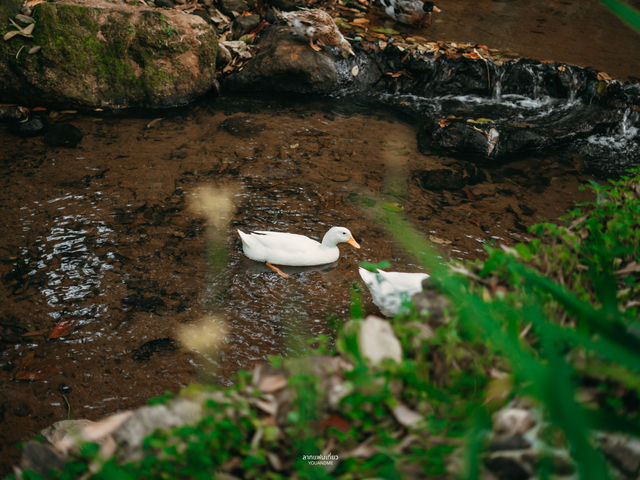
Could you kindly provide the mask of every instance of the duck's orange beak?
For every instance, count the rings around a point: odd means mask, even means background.
[[[355,248],[359,249],[360,247],[360,246],[352,236],[348,241],[347,243],[354,247]]]

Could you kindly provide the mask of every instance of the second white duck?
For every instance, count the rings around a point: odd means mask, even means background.
[[[377,272],[372,272],[364,268],[360,267],[359,274],[370,292],[374,303],[380,310],[382,314],[388,317],[392,317],[399,313],[404,302],[409,301],[415,293],[422,291],[422,283],[424,279],[429,278],[429,274],[421,273],[389,272],[377,269]]]
[[[292,233],[265,231],[259,231],[248,233],[237,230],[242,242],[244,254],[249,258],[256,261],[263,262],[284,277],[289,277],[274,265],[295,266],[310,266],[326,264],[334,262],[338,259],[340,254],[337,244],[342,242],[347,243],[356,248],[361,248],[348,229],[343,227],[332,227],[324,236],[321,243],[306,236]]]

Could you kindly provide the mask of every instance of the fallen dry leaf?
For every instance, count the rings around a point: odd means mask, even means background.
[[[463,53],[462,56],[467,58],[474,59],[482,59],[482,58],[477,52],[474,52],[470,53]]]
[[[369,458],[378,453],[378,449],[376,447],[369,444],[365,442],[352,450],[345,455],[345,457]]]
[[[260,399],[256,399],[251,402],[259,409],[268,414],[272,416],[276,415],[278,407],[278,402],[274,399],[266,400]]]
[[[616,275],[628,275],[628,274],[640,272],[640,263],[634,261],[629,264],[623,268],[615,272]]]
[[[14,376],[14,380],[33,381],[38,381],[47,379],[56,374],[58,370],[56,366],[50,362],[35,357],[35,353],[32,350],[22,357],[18,366],[18,370]]]
[[[279,375],[273,375],[267,376],[261,379],[258,385],[258,389],[263,393],[272,393],[282,389],[287,386],[287,378],[282,375],[278,374]]]
[[[283,469],[283,465],[281,460],[280,459],[275,453],[271,452],[267,453],[267,458],[269,462],[273,469],[277,471],[281,471]]]
[[[443,239],[439,237],[433,235],[429,235],[429,237],[428,237],[431,242],[441,245],[448,245],[452,243],[452,241],[450,240]]]
[[[423,419],[423,415],[422,415],[403,404],[397,404],[392,410],[392,414],[400,424],[406,427],[414,427],[417,423]]]
[[[612,78],[605,72],[598,72],[597,77],[598,80],[600,81],[604,81],[608,83],[612,81]]]
[[[111,435],[126,421],[133,415],[133,411],[129,410],[112,415],[96,422],[77,421],[75,430],[69,429],[67,434],[53,445],[57,450],[65,454],[72,450],[78,451],[80,443],[91,442],[99,443],[101,454],[105,457],[111,456],[115,452],[116,444]]]

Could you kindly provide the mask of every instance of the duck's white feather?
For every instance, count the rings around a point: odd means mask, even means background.
[[[302,235],[283,232],[261,231],[246,233],[238,230],[243,246],[243,252],[249,258],[256,261],[267,262],[275,265],[294,266],[310,266],[326,264],[334,262],[339,258],[339,250],[336,243],[352,241],[351,233],[344,227],[332,227],[323,239],[322,243]]]
[[[422,290],[422,281],[430,276],[424,273],[387,272],[382,270],[375,272],[370,271],[360,267],[359,273],[370,292],[374,303],[385,316],[391,317],[396,315],[401,309],[404,302],[410,300],[413,295]]]

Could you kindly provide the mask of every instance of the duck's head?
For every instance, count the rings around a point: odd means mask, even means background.
[[[349,42],[344,38],[343,37],[339,44],[339,49],[343,56],[346,58],[350,55],[355,57],[355,54]]]
[[[339,243],[347,243],[354,247],[359,249],[360,247],[348,229],[344,227],[333,227],[324,235],[322,242],[323,245],[332,247],[337,245]]]

